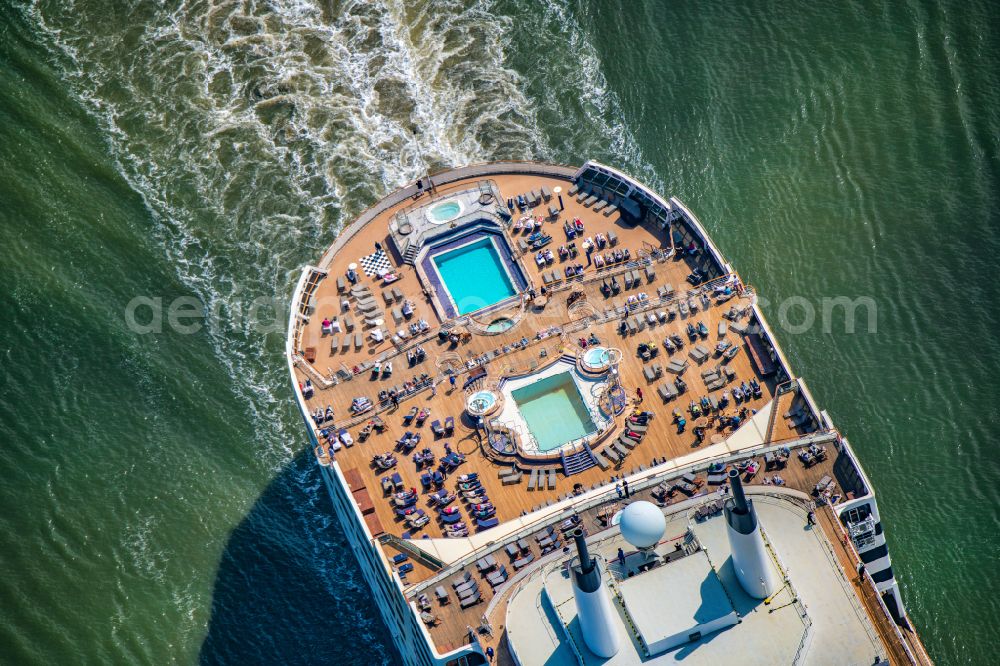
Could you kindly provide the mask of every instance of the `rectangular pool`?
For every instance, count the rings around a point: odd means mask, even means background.
[[[464,246],[434,256],[433,261],[442,281],[456,307],[459,314],[463,315],[492,305],[513,296],[517,293],[506,271],[502,260],[491,238],[487,237]]]
[[[540,380],[531,385],[513,390],[511,394],[521,414],[538,444],[540,451],[548,451],[559,447],[573,440],[592,433],[597,430],[582,396],[570,372],[564,372]]]

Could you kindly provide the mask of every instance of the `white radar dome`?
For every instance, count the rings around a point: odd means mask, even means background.
[[[637,501],[630,504],[622,511],[619,525],[622,535],[629,543],[637,548],[647,548],[655,545],[664,534],[666,526],[666,520],[661,510],[651,502],[645,501]]]

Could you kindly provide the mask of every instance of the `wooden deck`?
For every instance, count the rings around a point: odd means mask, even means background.
[[[688,355],[691,343],[671,356],[662,349],[662,340],[668,333],[680,333],[685,340],[684,325],[689,321],[703,321],[711,333],[704,346],[715,347],[718,325],[731,302],[687,318],[647,328],[637,334],[623,337],[617,331],[618,319],[594,326],[568,340],[551,339],[539,341],[523,350],[511,352],[487,366],[491,377],[497,378],[511,367],[526,368],[553,359],[553,349],[575,354],[578,348],[575,338],[594,333],[604,345],[621,349],[624,355],[620,368],[621,380],[635,406],[656,414],[644,442],[632,453],[621,468],[603,472],[597,466],[566,480],[560,473],[556,490],[527,491],[526,479],[520,484],[504,486],[497,477],[499,467],[483,454],[471,422],[463,418],[466,393],[453,389],[439,376],[433,397],[428,389],[381,415],[388,427],[383,434],[374,434],[364,443],[357,442],[361,424],[350,428],[355,440],[354,447],[341,449],[335,456],[342,469],[357,469],[372,498],[382,527],[400,536],[404,529],[381,492],[381,476],[371,465],[373,455],[390,451],[406,431],[421,433],[422,439],[416,450],[429,447],[440,461],[446,444],[453,450],[466,455],[468,460],[455,474],[478,472],[501,521],[517,516],[571,491],[576,482],[588,487],[605,482],[641,464],[649,466],[653,459],[672,458],[691,452],[696,445],[688,405],[708,393],[699,371],[719,362],[716,357],[699,366]],[[500,335],[475,335],[467,342],[454,347],[435,339],[423,345],[427,352],[427,360],[410,370],[404,357],[395,361],[392,377],[371,380],[369,372],[325,390],[318,390],[309,402],[310,408],[332,406],[340,419],[355,396],[362,395],[375,399],[379,390],[390,388],[416,372],[438,373],[434,359],[444,352],[457,353],[462,359],[475,358],[487,352],[509,346],[525,337],[532,339],[539,330],[571,321],[566,303],[568,291],[557,293],[542,311],[528,310],[515,327]],[[626,293],[646,292],[655,296],[657,286],[668,282],[681,291],[689,270],[682,260],[656,264],[656,281],[607,300],[599,293],[600,282],[575,286],[598,311],[624,303]],[[690,366],[683,375],[689,390],[677,399],[665,404],[656,393],[656,386],[674,377],[669,372],[653,383],[647,382],[642,370],[655,362],[663,367],[673,358],[688,359]],[[409,458],[401,455],[397,469],[407,487],[420,488],[420,472]],[[736,384],[756,376],[744,349],[729,364],[737,374]],[[455,436],[436,440],[428,424],[449,416],[456,418]],[[403,425],[403,416],[414,406],[431,408],[431,415],[421,428]],[[661,347],[660,355],[645,365],[636,355],[636,346],[643,341]],[[764,393],[763,397],[744,404],[750,410],[760,409],[769,399],[774,385],[759,377]],[[682,411],[690,424],[682,435],[672,423],[674,409]],[[306,330],[310,339],[321,340],[319,332],[321,317],[314,317]],[[420,533],[437,537],[443,533],[440,526],[433,522]],[[713,430],[709,434],[724,438],[730,432]],[[636,388],[643,391],[643,403],[637,403]],[[368,353],[352,360],[352,364],[372,357]],[[549,352],[545,358],[538,358],[539,348]],[[729,331],[728,337],[739,345],[737,336]],[[732,405],[727,413],[736,414]],[[411,272],[406,279],[416,279]]]
[[[310,361],[295,367],[300,384],[312,379],[316,392],[307,402],[311,410],[333,407],[334,419],[323,427],[345,425],[355,442],[332,455],[349,481],[372,532],[415,538],[444,536],[443,526],[436,520],[410,534],[382,491],[381,480],[387,475],[374,469],[372,457],[392,450],[405,431],[421,433],[417,451],[429,446],[439,462],[448,448],[466,456],[466,461],[454,474],[477,473],[502,523],[569,494],[576,483],[588,488],[612,482],[641,465],[651,466],[654,460],[673,459],[697,449],[688,405],[708,393],[700,371],[720,362],[715,356],[699,366],[689,355],[692,348],[684,329],[688,322],[703,322],[710,334],[697,342],[713,349],[724,314],[739,298],[666,323],[648,325],[634,335],[618,333],[620,318],[602,318],[607,309],[625,307],[627,297],[645,292],[651,302],[657,300],[657,287],[670,284],[679,297],[687,297],[689,267],[683,259],[652,263],[656,275],[650,281],[642,270],[642,285],[606,299],[600,291],[602,278],[619,272],[590,267],[577,237],[578,257],[567,263],[586,265],[584,278],[569,288],[548,293],[544,307],[516,305],[491,312],[481,323],[505,316],[517,321],[509,331],[488,335],[476,326],[468,327],[472,336],[456,345],[436,338],[441,322],[416,271],[392,256],[399,279],[389,286],[362,274],[361,283],[370,287],[389,335],[396,330],[390,306],[381,295],[386,286],[400,290],[416,311],[411,321],[427,320],[428,333],[397,347],[391,341],[373,342],[355,301],[339,291],[336,279],[375,250],[376,243],[388,248],[387,228],[393,214],[416,203],[408,199],[379,214],[319,267],[328,272],[315,291],[315,311],[303,328],[296,352]],[[621,349],[620,379],[633,406],[655,414],[645,438],[620,467],[603,471],[596,466],[566,479],[560,472],[556,489],[527,490],[527,476],[519,485],[503,485],[497,477],[499,467],[485,452],[471,422],[464,417],[467,393],[450,387],[441,369],[498,353],[487,366],[488,382],[547,363],[563,354],[574,355],[580,350],[579,339],[594,334],[603,346]],[[585,226],[584,238],[612,231],[618,236],[617,248],[628,248],[634,258],[653,249],[668,249],[671,241],[663,230],[624,224],[616,213],[610,217],[583,206],[568,194],[569,180],[522,175],[491,176],[505,198],[545,186],[562,188],[564,211],[544,228],[555,239],[548,247],[554,252],[566,241],[562,221],[580,218]],[[440,621],[429,630],[440,652],[468,642],[468,627],[478,627],[493,591],[476,573],[484,598],[481,604],[461,611],[450,584],[445,583],[452,603],[439,605],[430,589],[432,612]],[[388,427],[361,443],[359,431],[367,419],[352,419],[347,409],[355,397],[366,396],[378,405],[378,392],[402,385],[423,374],[431,376],[434,388],[426,388],[379,414]],[[725,337],[741,349],[729,364],[737,376],[725,389],[754,377],[761,383],[763,396],[743,404],[752,414],[767,405],[777,390],[772,379],[759,376],[742,337],[727,328]],[[809,492],[822,475],[835,476],[831,459],[806,470],[795,458],[781,474],[788,486]],[[782,415],[792,409],[797,393],[780,394],[769,432],[773,442],[792,441],[807,432],[804,426],[791,426]],[[656,386],[675,377],[665,367],[673,359],[687,359],[690,365],[683,375],[688,391],[667,404],[657,395]],[[419,483],[421,472],[408,455],[398,454],[398,465],[388,473],[398,472],[407,488],[416,488],[421,495],[417,506],[436,518]],[[325,317],[343,319],[346,314],[355,322],[350,344],[344,349],[345,330],[324,336],[320,325]],[[541,294],[541,272],[564,269],[560,260],[539,270],[530,252],[521,259],[532,287]],[[414,568],[404,579],[409,588],[436,574],[431,568],[409,558]],[[422,427],[404,426],[403,417],[414,405],[432,411]],[[502,655],[502,604],[490,619],[495,633],[487,641]],[[389,377],[355,370],[378,359],[392,360],[393,370]],[[452,437],[435,438],[429,424],[454,416],[455,431]],[[581,515],[590,533],[607,528],[599,509]],[[659,355],[647,364],[637,357],[637,347],[642,341],[659,347]],[[685,346],[671,356],[661,344],[666,335],[677,333],[685,340]],[[427,358],[411,367],[404,352],[421,342]],[[733,435],[728,429],[716,429],[714,420],[703,446]],[[576,326],[581,331],[539,339],[539,331]],[[643,370],[654,363],[664,367],[664,376],[648,383]],[[680,434],[673,422],[676,409],[688,419],[689,427]],[[536,562],[542,555],[534,538],[527,539]],[[555,195],[535,213],[546,217],[549,203],[559,206]],[[327,387],[319,378],[335,376],[340,371],[342,379]],[[459,499],[464,522],[473,530],[474,522]],[[449,186],[449,190],[475,185],[480,177]],[[513,573],[509,558],[501,551],[495,557]],[[364,335],[364,343],[356,349],[353,338],[358,331]],[[389,559],[400,551],[388,544],[384,548]],[[725,415],[734,415],[739,408],[731,402]],[[568,306],[568,296],[576,291],[576,305]],[[446,480],[445,489],[455,490],[454,478]],[[609,488],[609,503],[617,501],[613,488]],[[760,473],[753,482],[760,483],[768,474]],[[525,348],[514,345],[524,339],[530,342]],[[666,304],[652,308],[653,313],[666,309]],[[321,461],[328,461],[329,451],[323,450]],[[649,498],[648,490],[633,498]]]

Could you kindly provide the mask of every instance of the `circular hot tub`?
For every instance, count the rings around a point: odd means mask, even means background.
[[[492,391],[482,390],[473,394],[467,399],[466,410],[472,417],[485,417],[495,412],[500,407],[500,397]]]
[[[463,204],[457,199],[448,199],[431,205],[425,212],[427,219],[434,224],[444,224],[457,218],[463,213]]]
[[[486,328],[487,333],[499,333],[507,331],[515,325],[514,320],[506,317],[500,317],[490,322]]]
[[[600,373],[605,371],[611,366],[611,350],[605,347],[594,347],[586,351],[581,360],[582,369],[591,373]]]

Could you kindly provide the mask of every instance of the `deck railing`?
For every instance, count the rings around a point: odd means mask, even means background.
[[[885,623],[891,625],[894,636],[898,642],[910,664],[914,666],[931,662],[927,655],[922,655],[920,659],[914,654],[892,617],[892,615],[878,591],[875,583],[866,570],[860,586],[861,594],[877,607],[884,616]],[[852,562],[862,562],[860,556],[855,548],[851,539],[832,506],[826,504],[824,510],[829,512],[830,521],[834,526],[841,545],[847,553]],[[831,550],[831,556],[835,556]]]

